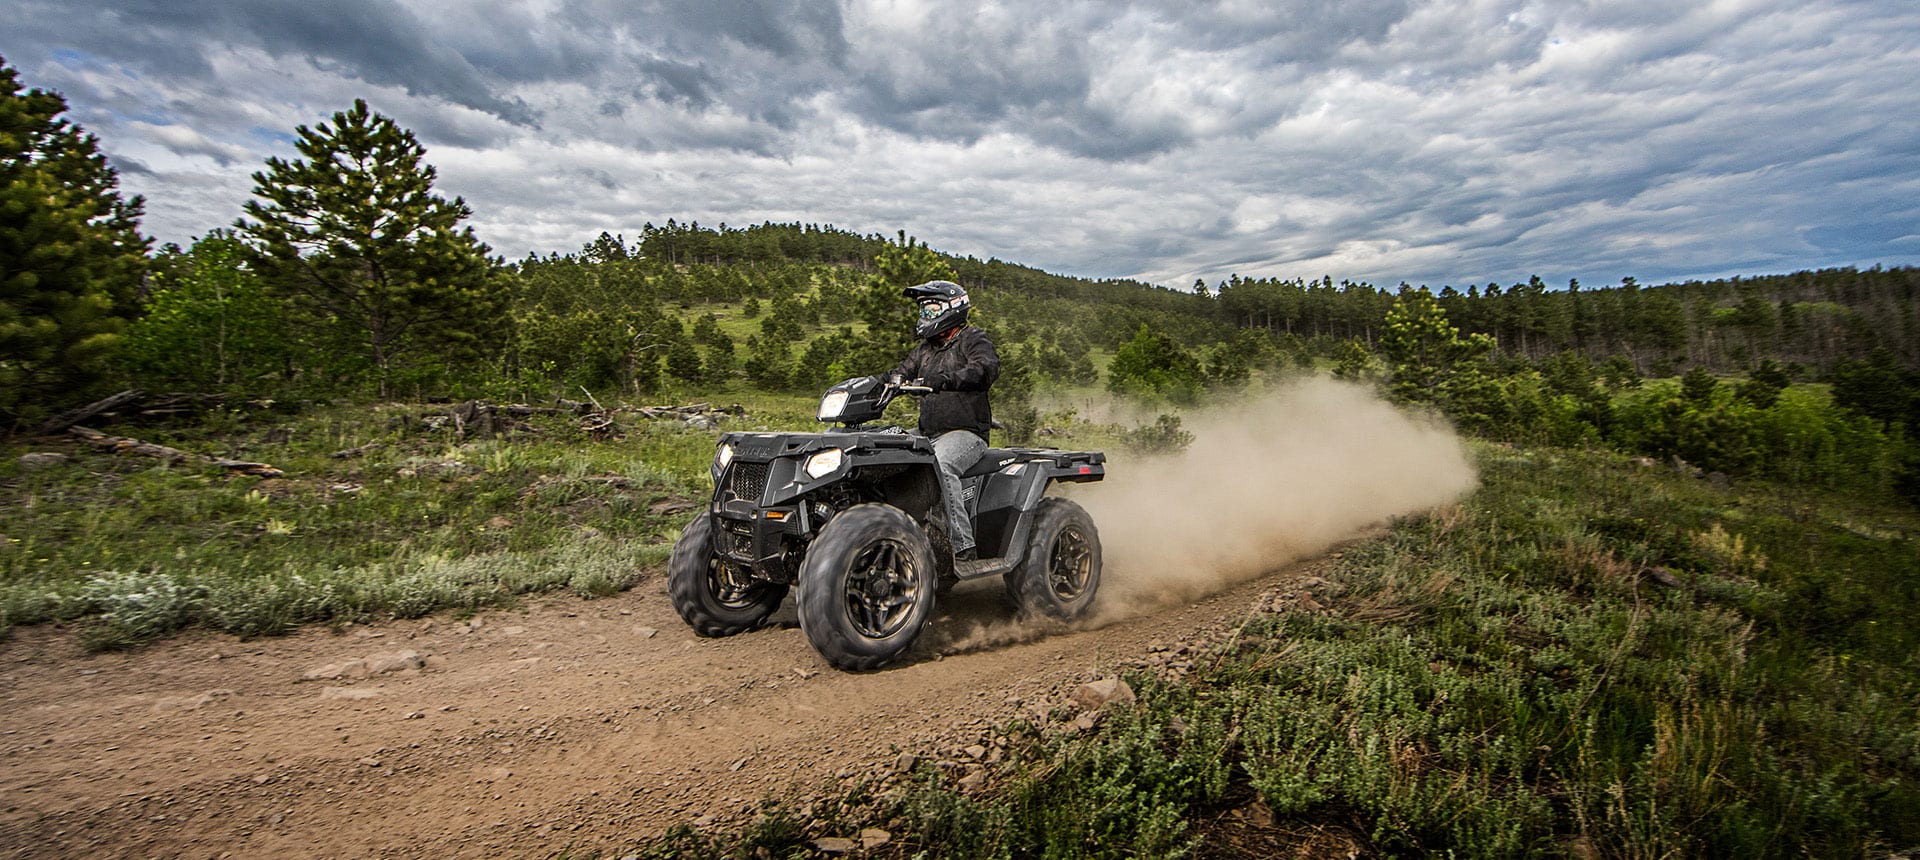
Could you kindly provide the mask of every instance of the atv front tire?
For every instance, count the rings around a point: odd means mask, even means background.
[[[1091,516],[1076,503],[1060,497],[1046,497],[1037,510],[1021,565],[1006,575],[1007,590],[1023,612],[1038,614],[1061,620],[1074,620],[1084,616],[1092,605],[1099,586],[1102,563],[1100,540]]]
[[[697,634],[704,637],[724,637],[758,628],[778,607],[789,589],[785,584],[756,580],[727,565],[713,554],[711,540],[714,525],[712,512],[701,512],[685,529],[673,549],[669,566],[669,594],[675,609]]]
[[[935,600],[937,571],[931,545],[918,524],[901,509],[882,504],[862,504],[839,513],[822,528],[808,550],[799,577],[798,612],[802,630],[819,653],[833,665],[843,670],[862,671],[877,668],[909,651],[929,618]]]

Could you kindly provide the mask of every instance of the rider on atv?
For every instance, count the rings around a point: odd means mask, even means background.
[[[993,421],[987,393],[999,374],[999,358],[986,332],[967,324],[970,301],[967,291],[953,282],[937,280],[906,288],[902,294],[917,301],[919,308],[914,335],[921,340],[888,376],[893,384],[914,380],[934,390],[920,402],[919,432],[932,440],[945,507],[948,535],[957,561],[971,561],[976,555],[974,534],[962,494],[961,476],[977,463],[988,447],[987,436]]]
[[[1018,611],[1069,621],[1086,616],[1098,590],[1102,560],[1098,532],[1090,515],[1071,499],[1053,493],[1060,485],[1102,482],[1106,456],[1099,451],[984,447],[991,420],[986,394],[998,374],[998,359],[985,333],[966,326],[967,296],[957,284],[935,281],[905,291],[922,304],[921,342],[890,376],[858,377],[831,386],[821,398],[816,419],[834,425],[822,431],[737,431],[720,434],[710,471],[715,491],[675,543],[669,566],[669,593],[677,612],[702,637],[732,636],[760,627],[794,589],[796,614],[807,640],[830,664],[849,671],[873,670],[906,654],[930,618],[939,592],[965,581],[999,576]],[[902,395],[922,397],[920,434],[873,424]]]

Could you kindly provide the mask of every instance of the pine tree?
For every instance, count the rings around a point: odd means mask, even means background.
[[[471,345],[493,328],[499,310],[487,247],[459,223],[472,213],[462,199],[447,200],[432,191],[438,171],[422,162],[424,150],[411,133],[357,99],[352,109],[334,114],[331,124],[297,128],[296,148],[304,159],[269,158],[266,171],[253,174],[256,200],[248,202],[238,228],[256,251],[257,261],[270,282],[298,301],[316,327],[335,326],[377,370],[382,395],[388,394],[394,372],[415,354],[430,353],[440,358]]]
[[[696,347],[689,339],[676,339],[667,350],[666,359],[667,371],[677,378],[689,382],[696,383],[702,380],[704,372],[704,364]]]
[[[879,276],[867,287],[860,300],[862,317],[876,334],[905,344],[912,327],[912,306],[901,298],[901,290],[905,287],[934,280],[956,281],[957,276],[950,264],[926,246],[901,231],[899,244],[888,244],[874,259],[873,264]]]
[[[1920,422],[1920,375],[1903,369],[1892,352],[1884,348],[1875,348],[1866,360],[1840,363],[1832,372],[1832,394],[1834,405],[1888,424],[1905,421],[1912,423]]]
[[[926,245],[900,231],[898,244],[888,244],[876,258],[874,264],[879,273],[896,289],[934,280],[956,281],[957,276],[951,265]]]
[[[1441,398],[1443,385],[1458,365],[1484,356],[1495,348],[1492,339],[1484,334],[1462,338],[1457,328],[1451,324],[1437,300],[1426,290],[1403,286],[1386,318],[1380,342],[1380,350],[1391,371],[1391,389],[1395,396],[1405,401],[1432,401]]]
[[[1706,367],[1695,367],[1681,378],[1681,396],[1684,401],[1697,407],[1710,406],[1719,387],[1719,381]]]
[[[1632,343],[1652,352],[1655,359],[1672,359],[1687,349],[1689,341],[1686,313],[1682,304],[1669,293],[1646,294],[1641,292],[1637,301],[1638,314],[1631,337]]]
[[[138,196],[123,201],[117,190],[117,173],[99,152],[96,138],[61,118],[67,107],[61,95],[37,89],[22,91],[16,71],[0,59],[0,421],[10,422],[85,394],[84,385],[99,374],[103,357],[113,347],[134,309],[134,294],[142,276],[148,242],[137,230],[143,202]]]
[[[1781,394],[1791,385],[1792,375],[1781,365],[1772,358],[1762,358],[1747,380],[1736,387],[1737,396],[1759,409],[1770,409],[1777,403]]]

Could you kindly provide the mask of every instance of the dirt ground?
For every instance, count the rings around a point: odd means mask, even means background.
[[[1076,687],[1127,666],[1174,664],[1183,651],[1231,631],[1257,605],[1295,592],[1319,565],[1310,561],[1226,589],[1208,598],[1078,630],[1037,630],[1015,624],[1001,601],[998,581],[965,585],[943,604],[934,624],[906,664],[864,675],[835,671],[809,648],[788,605],[766,629],[722,640],[699,639],[673,613],[660,577],[610,599],[536,598],[522,607],[459,620],[445,616],[250,641],[209,634],[186,635],[130,653],[86,655],[71,630],[20,629],[0,645],[0,850],[6,856],[171,856],[440,857],[612,854],[679,823],[716,826],[746,820],[764,796],[804,801],[847,780],[890,775],[906,754],[968,774],[996,758],[990,729],[1017,717],[1067,719],[1063,704]]]

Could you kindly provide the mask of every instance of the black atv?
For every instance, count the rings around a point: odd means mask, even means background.
[[[893,426],[869,428],[896,396],[929,394],[925,386],[891,384],[882,377],[864,377],[834,385],[821,400],[818,419],[842,426],[820,433],[723,433],[711,468],[715,489],[710,505],[690,522],[672,552],[668,586],[675,609],[700,636],[725,637],[761,626],[796,584],[799,624],[811,643],[832,665],[849,670],[874,669],[907,652],[930,617],[935,596],[962,580],[1001,574],[1009,595],[1022,611],[1068,620],[1085,615],[1095,597],[1101,574],[1101,545],[1091,517],[1075,502],[1045,495],[1052,482],[1096,482],[1105,477],[1104,453],[989,448],[962,480],[980,559],[956,562],[946,538],[945,517],[931,439]]]

